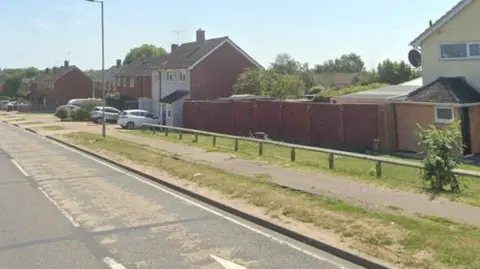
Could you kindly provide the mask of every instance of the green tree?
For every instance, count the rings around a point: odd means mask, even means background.
[[[11,74],[6,78],[5,83],[6,87],[6,91],[5,95],[12,97],[17,97],[21,86],[21,81],[22,77],[21,74],[17,73],[13,73],[15,74]]]
[[[273,97],[280,99],[293,98],[305,93],[305,86],[302,80],[298,74],[294,74],[278,73],[271,69],[270,70],[254,69],[249,69],[238,77],[235,85],[234,86],[234,90],[235,94],[249,94]]]
[[[281,53],[276,56],[275,61],[270,64],[270,70],[280,74],[296,75],[300,77],[303,82],[305,87],[310,88],[314,85],[314,78],[308,63],[303,63],[296,61],[293,57],[286,53]]]
[[[156,47],[155,45],[147,44],[143,44],[143,45],[131,49],[126,55],[124,59],[123,64],[129,64],[133,62],[135,60],[143,57],[148,58],[152,56],[162,55],[166,54],[166,50],[161,47]]]
[[[357,73],[361,72],[365,70],[365,64],[360,55],[353,53],[348,54],[340,55],[340,58],[332,59],[326,61],[322,64],[317,64],[314,68],[315,72],[320,73],[342,72],[343,73]]]
[[[417,71],[403,61],[398,62],[387,59],[378,64],[377,69],[378,81],[382,83],[393,84],[399,84],[419,77],[421,73]]]
[[[460,122],[457,121],[442,128],[440,128],[433,126],[427,129],[422,129],[419,125],[420,129],[419,135],[420,139],[420,145],[425,149],[425,156],[422,162],[424,167],[422,171],[422,176],[425,181],[429,182],[432,188],[436,192],[440,192],[444,190],[444,187],[449,186],[451,191],[456,192],[460,192],[460,183],[457,176],[453,172],[459,162],[459,156],[461,156],[463,149],[462,135],[460,129]]]

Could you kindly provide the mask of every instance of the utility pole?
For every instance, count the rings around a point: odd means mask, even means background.
[[[186,30],[172,30],[172,33],[173,31],[176,35],[176,44],[179,45],[180,39],[180,34],[184,32],[186,32]]]

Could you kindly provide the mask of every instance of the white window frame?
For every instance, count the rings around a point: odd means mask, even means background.
[[[433,108],[435,109],[434,110],[435,122],[438,123],[450,123],[454,121],[455,117],[454,108],[449,106],[437,106]],[[438,114],[437,110],[440,109],[447,109],[451,110],[452,118],[450,119],[444,119],[438,118]]]
[[[127,78],[125,77],[123,77],[123,87],[127,87]]]
[[[480,59],[480,55],[471,56],[470,53],[470,45],[476,44],[480,45],[480,42],[463,42],[459,43],[451,43],[441,44],[439,47],[440,60],[445,61],[459,60],[472,59]],[[466,47],[467,56],[465,57],[461,57],[443,58],[442,55],[442,45],[465,45]]]
[[[167,81],[173,81],[173,72],[172,70],[168,70],[166,73],[166,77]]]
[[[132,89],[135,85],[135,82],[134,77],[130,77],[130,86]]]
[[[180,75],[179,79],[180,77],[180,82],[185,82],[186,80],[186,71],[187,70],[184,69],[180,70],[180,74],[179,77]]]

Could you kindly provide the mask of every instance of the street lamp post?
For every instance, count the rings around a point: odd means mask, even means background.
[[[106,129],[105,108],[106,103],[105,82],[105,62],[104,35],[104,2],[99,0],[84,0],[90,2],[100,3],[101,7],[101,32],[102,54],[102,109],[102,137],[105,138],[106,136]]]

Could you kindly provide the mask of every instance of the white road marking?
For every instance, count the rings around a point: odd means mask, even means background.
[[[178,194],[168,189],[155,184],[148,180],[143,179],[133,174],[127,172],[110,164],[98,159],[88,155],[75,149],[69,147],[58,142],[47,138],[39,134],[35,134],[39,137],[56,145],[87,158],[112,169],[125,175],[135,179],[141,182],[179,199],[190,204],[202,209],[208,212],[224,219],[247,229],[258,234],[268,238],[276,242],[287,246],[295,250],[305,254],[313,258],[317,259],[321,261],[326,262],[338,267],[340,269],[348,269],[348,268],[336,262],[326,258],[320,256],[312,252],[294,244],[281,239],[274,236],[261,230],[242,222],[201,204],[193,200]]]
[[[245,267],[232,262],[216,256],[215,255],[211,255],[209,256],[221,265],[226,269],[249,269]]]
[[[119,263],[112,258],[108,257],[104,257],[106,258],[103,258],[103,262],[112,269],[128,269],[120,263]]]
[[[75,221],[73,217],[64,210],[61,207],[57,202],[53,199],[40,187],[38,187],[38,188],[47,199],[60,211],[62,215],[63,215],[71,222],[74,227],[80,227],[79,223]]]
[[[11,159],[11,161],[18,169],[23,175],[27,177],[29,176],[25,170],[15,161],[17,160]]]

